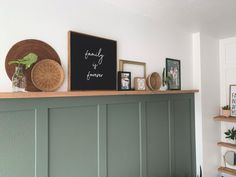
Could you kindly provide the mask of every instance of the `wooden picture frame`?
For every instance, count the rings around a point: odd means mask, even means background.
[[[146,63],[145,62],[141,62],[135,61],[125,60],[121,59],[120,61],[119,59],[119,69],[120,71],[124,71],[124,66],[125,64],[132,65],[139,65],[144,67],[144,76],[142,77],[146,78]]]
[[[82,33],[75,32],[70,30],[68,33],[68,89],[73,91],[78,90],[116,90],[117,65],[117,42],[114,40],[103,38]]]
[[[166,77],[170,78],[169,79],[168,84],[168,89],[171,90],[181,90],[181,61],[176,59],[166,58]]]
[[[230,104],[229,102],[231,112],[231,116],[234,117],[236,117],[236,85],[230,85],[229,90],[229,100]]]
[[[131,84],[131,88],[134,88],[134,78],[137,77],[144,77],[146,80],[146,63],[144,62],[135,61],[125,60],[121,59],[120,61],[119,59],[119,71],[124,71],[131,72],[131,80],[132,80]],[[140,74],[140,69],[142,69],[143,74]],[[143,68],[138,68],[141,66]],[[130,69],[125,69],[126,67]]]

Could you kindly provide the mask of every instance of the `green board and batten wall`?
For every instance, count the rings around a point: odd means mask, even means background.
[[[195,157],[194,94],[192,94],[117,96],[107,96],[60,98],[6,99],[0,99],[0,177],[196,177]]]

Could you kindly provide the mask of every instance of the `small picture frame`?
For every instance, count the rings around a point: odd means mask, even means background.
[[[142,91],[146,90],[146,79],[143,77],[135,77],[134,80],[134,86],[135,90]]]
[[[166,75],[168,79],[168,89],[171,90],[181,90],[181,64],[180,60],[173,59],[167,58],[166,59]]]
[[[120,91],[131,90],[131,72],[119,71],[118,74],[118,90]]]
[[[231,115],[232,117],[236,117],[236,85],[230,85],[230,99],[229,97],[230,101]]]

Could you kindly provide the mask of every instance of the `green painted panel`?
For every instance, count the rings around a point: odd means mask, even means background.
[[[164,100],[162,100],[154,102],[147,102],[146,104],[146,108],[147,130],[147,162],[148,166],[147,171],[148,177],[170,177],[170,158],[169,151],[170,153],[169,138],[169,112],[168,99]]]
[[[98,137],[97,133],[98,129],[98,121],[97,106],[82,106],[80,107],[63,108],[53,109],[49,109],[49,177],[63,177],[67,176],[72,177],[93,177],[98,176]]]
[[[0,177],[33,177],[35,174],[35,110],[21,110],[23,111],[0,112]]]
[[[107,125],[108,129],[107,131],[107,135],[108,165],[108,177],[140,177],[140,141],[139,118],[139,103],[124,103],[122,104],[114,104],[108,105],[107,112]]]
[[[172,140],[173,146],[172,144],[173,160],[172,167],[174,176],[179,177],[191,177],[195,176],[194,172],[193,171],[195,165],[193,155],[194,152],[193,149],[194,144],[192,144],[192,138],[194,138],[193,134],[194,130],[192,128],[192,107],[193,107],[191,99],[177,97],[172,100],[172,114],[171,118],[172,124]]]
[[[181,95],[154,95],[132,96],[85,97],[61,98],[29,99],[24,99],[0,100],[0,177],[63,177],[67,176],[72,177],[195,177],[195,154],[194,123],[194,106],[193,94],[185,94]]]

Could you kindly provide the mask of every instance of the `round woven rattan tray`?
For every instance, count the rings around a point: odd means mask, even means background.
[[[161,85],[161,78],[159,74],[156,72],[154,72],[150,74],[147,79],[147,84],[150,90],[156,90],[160,89]]]
[[[64,73],[63,69],[59,63],[53,60],[49,59],[45,59],[35,64],[31,72],[31,78],[33,83],[35,87],[42,91],[54,91],[58,89],[62,84],[64,80]]]

